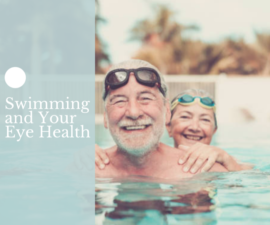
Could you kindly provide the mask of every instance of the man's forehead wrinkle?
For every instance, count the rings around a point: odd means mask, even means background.
[[[151,90],[143,90],[145,91],[141,91],[136,95],[146,94],[150,94],[155,95],[155,93]]]

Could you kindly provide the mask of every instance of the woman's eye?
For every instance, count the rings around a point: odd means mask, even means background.
[[[203,119],[203,121],[207,122],[211,122],[210,121],[209,119]]]

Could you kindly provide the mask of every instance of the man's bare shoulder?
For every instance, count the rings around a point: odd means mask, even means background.
[[[167,157],[171,158],[176,162],[178,162],[179,158],[184,155],[185,151],[184,151],[180,149],[169,146],[163,143],[159,143],[159,152],[164,155],[164,157],[168,158]]]
[[[95,165],[95,177],[98,178],[110,178],[114,177],[125,176],[125,175],[123,172],[116,168],[114,161],[117,160],[117,154],[116,156],[117,150],[117,146],[114,146],[106,149],[104,149],[104,150],[110,159],[110,163],[106,165],[104,169],[98,169],[100,168]]]
[[[183,170],[183,166],[184,168],[185,164],[182,165],[178,164],[178,161],[181,156],[185,153],[184,151],[176,148],[171,147],[162,143],[161,142],[159,146],[161,154],[164,154],[164,160],[165,160],[167,164],[164,169],[164,177],[173,179],[176,178],[186,178],[191,177],[197,174],[201,173],[200,170],[196,173],[195,174],[188,172],[184,172]],[[211,168],[210,172],[227,172],[227,169],[219,163],[215,163],[213,167]]]
[[[110,163],[111,164],[105,165],[107,166],[103,169],[100,169],[96,164],[95,167],[95,177],[98,178],[108,178],[117,177],[119,176],[119,172],[117,170],[114,166],[114,165]]]
[[[194,174],[183,172],[183,166],[178,163],[179,158],[184,155],[184,151],[167,145],[163,143],[159,143],[159,151],[162,155],[162,162],[160,162],[161,171],[162,171],[160,175],[161,178],[170,179],[177,179],[186,178],[194,176]]]
[[[176,154],[183,154],[184,152],[184,151],[170,146],[163,143],[159,143],[159,149],[162,153],[165,152],[163,153]]]
[[[219,163],[215,163],[211,169],[210,168],[209,172],[228,172],[228,170],[223,166]]]
[[[114,156],[117,150],[117,146],[115,145],[109,148],[104,149],[104,150],[108,156],[111,156],[109,155]]]

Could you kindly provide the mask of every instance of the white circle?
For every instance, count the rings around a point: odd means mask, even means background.
[[[8,69],[6,73],[5,74],[5,81],[8,86],[12,88],[18,88],[24,85],[24,84],[26,80],[26,76],[24,71],[20,68],[16,67],[11,67],[13,68]]]

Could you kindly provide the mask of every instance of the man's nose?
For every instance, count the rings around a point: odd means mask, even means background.
[[[140,103],[134,99],[135,100],[130,100],[128,103],[126,112],[126,116],[132,119],[137,119],[144,114],[142,113],[144,112],[142,112]]]

